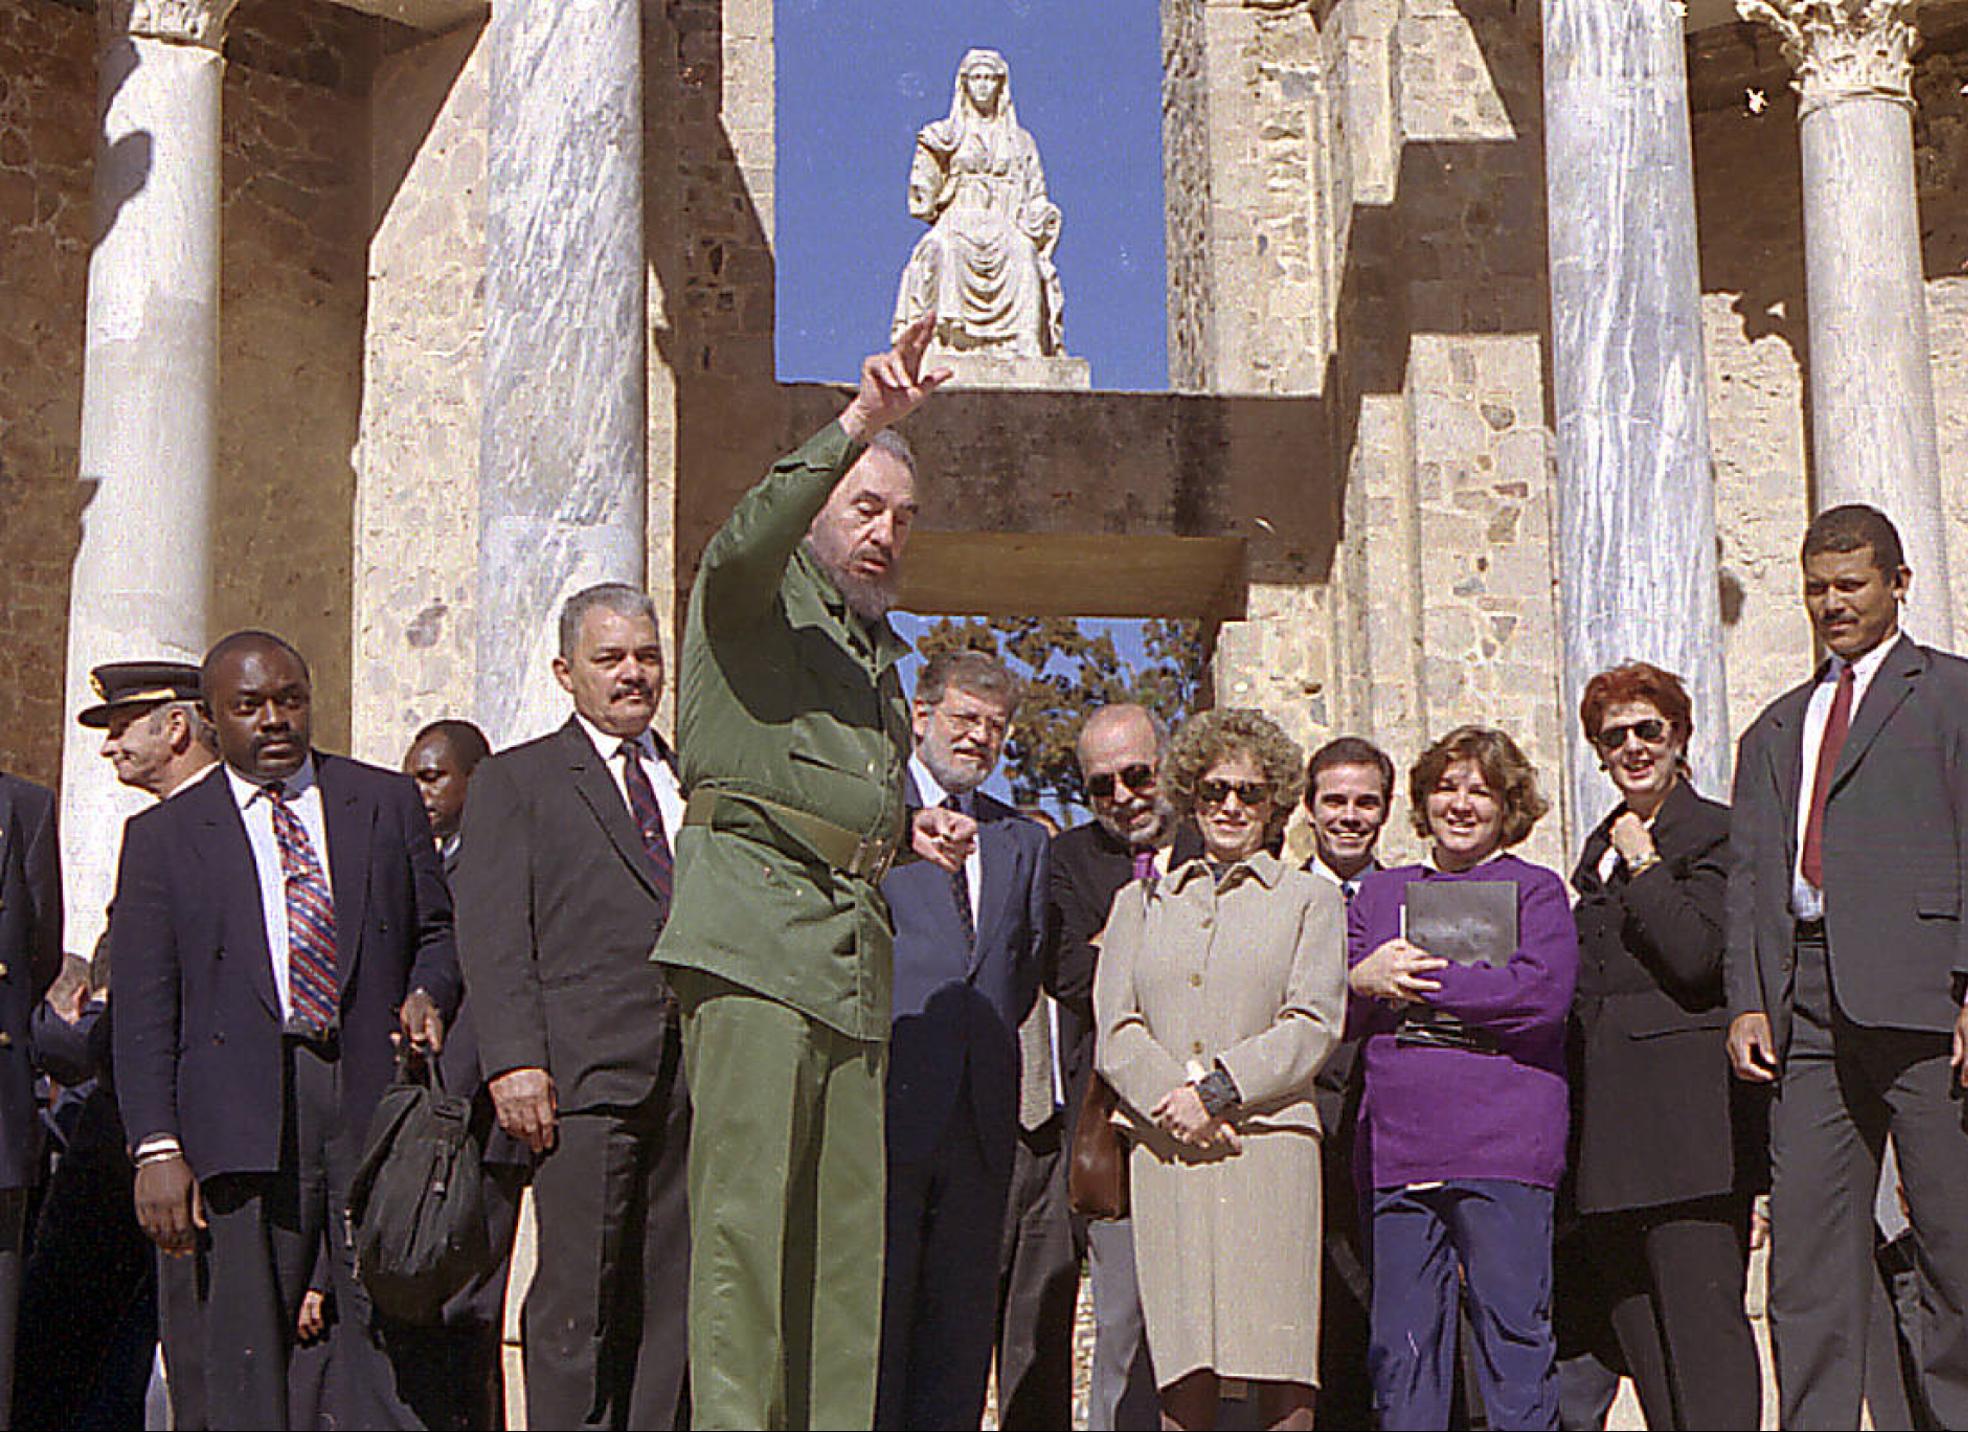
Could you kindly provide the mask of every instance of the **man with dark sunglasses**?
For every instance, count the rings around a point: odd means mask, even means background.
[[[1166,729],[1152,713],[1140,705],[1116,704],[1096,710],[1087,720],[1076,745],[1080,771],[1094,819],[1060,836],[1052,846],[1051,899],[1057,929],[1061,1046],[1066,1052],[1068,1110],[1076,1116],[1089,1079],[1093,1049],[1091,996],[1099,937],[1117,892],[1134,879],[1168,870],[1172,853],[1177,862],[1200,853],[1200,839],[1191,825],[1181,831],[1158,782]],[[1095,1430],[1157,1426],[1160,1416],[1135,1280],[1131,1224],[1126,1219],[1089,1224],[1086,1229],[1094,1301],[1095,1335],[1089,1426]]]

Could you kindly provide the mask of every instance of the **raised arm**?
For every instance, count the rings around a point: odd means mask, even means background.
[[[836,420],[792,454],[779,460],[766,477],[749,491],[705,549],[698,576],[707,624],[720,631],[749,625],[770,610],[787,565],[836,486],[878,432],[914,412],[952,373],[945,367],[923,374],[920,368],[934,328],[934,314],[927,314],[897,336],[893,349],[864,359],[858,392]]]
[[[1631,927],[1641,946],[1640,953],[1678,997],[1710,1008],[1722,1002],[1726,895],[1729,873],[1729,837],[1726,819],[1718,815],[1699,850],[1682,859],[1658,862],[1634,878],[1624,890],[1624,903]]]

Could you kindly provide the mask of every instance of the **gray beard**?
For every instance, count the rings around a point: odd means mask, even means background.
[[[947,794],[964,795],[976,790],[988,779],[989,772],[974,774],[949,768],[939,759],[931,755],[926,746],[919,746],[918,754],[924,765]]]
[[[872,623],[884,620],[895,605],[895,580],[893,567],[888,578],[872,580],[859,578],[846,571],[844,563],[837,566],[810,536],[807,540],[808,550],[836,587],[849,609],[864,620]]]

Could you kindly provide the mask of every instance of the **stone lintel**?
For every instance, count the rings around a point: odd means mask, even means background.
[[[970,353],[945,352],[931,352],[927,360],[928,366],[946,366],[953,370],[952,388],[1091,391],[1089,360],[1067,356],[996,357]]]
[[[239,0],[103,0],[98,9],[99,22],[106,36],[148,38],[220,51],[224,46],[227,25]]]
[[[1172,617],[1236,621],[1245,615],[1245,541],[1239,538],[1085,534],[917,531],[911,537],[899,595],[903,609],[926,614],[1071,616],[1117,618]]]
[[[1912,56],[1920,41],[1915,16],[1919,0],[1736,0],[1742,19],[1766,23],[1780,35],[1786,57],[1795,71],[1793,86],[1801,96],[1800,119],[1825,104],[1856,98],[1882,99],[1911,107]]]
[[[467,21],[483,17],[489,10],[488,0],[334,0],[345,7],[380,17],[414,29],[435,32],[446,30]]]

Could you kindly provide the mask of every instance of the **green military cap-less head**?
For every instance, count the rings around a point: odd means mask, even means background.
[[[89,682],[100,703],[82,711],[77,718],[83,726],[106,729],[117,712],[169,702],[199,700],[201,692],[199,667],[179,662],[116,662],[94,667]]]

